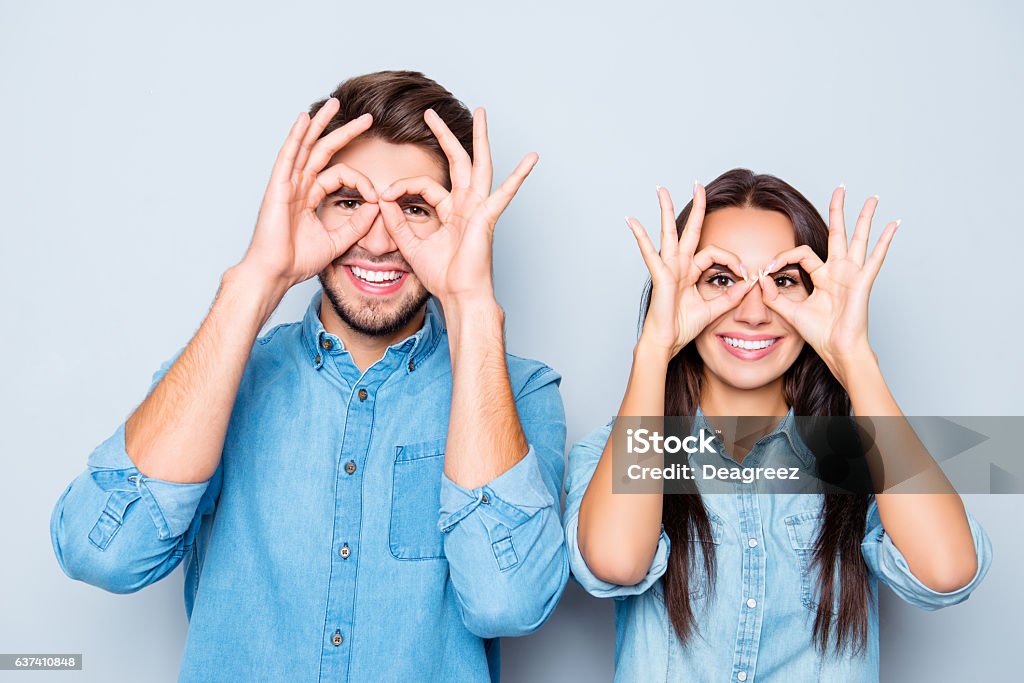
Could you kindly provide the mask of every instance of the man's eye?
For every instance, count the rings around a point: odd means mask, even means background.
[[[339,200],[334,204],[342,209],[349,210],[354,210],[358,209],[361,204],[361,200],[351,199],[345,199]]]
[[[418,217],[425,217],[429,216],[428,211],[422,207],[413,205],[407,206],[402,209],[410,215]]]

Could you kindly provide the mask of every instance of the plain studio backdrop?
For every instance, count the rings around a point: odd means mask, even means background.
[[[390,68],[421,70],[471,106],[487,106],[498,180],[527,152],[538,151],[541,160],[496,229],[496,293],[507,314],[508,350],[543,360],[561,373],[570,444],[615,413],[628,374],[645,269],[622,215],[636,215],[657,235],[656,183],[669,188],[682,208],[695,178],[705,183],[734,166],[778,175],[800,189],[825,215],[832,187],[847,183],[849,229],[866,197],[881,195],[873,240],[888,220],[903,220],[872,294],[870,335],[886,377],[904,412],[914,415],[1021,415],[1022,397],[1019,197],[1024,183],[1022,9],[1018,3],[678,3],[516,2],[493,8],[466,2],[319,3],[258,6],[253,3],[4,3],[0,16],[3,264],[0,281],[3,300],[0,504],[4,523],[0,586],[0,652],[84,654],[85,671],[6,676],[18,680],[175,680],[186,634],[181,571],[134,595],[113,595],[64,577],[52,552],[47,524],[54,502],[91,453],[140,402],[156,367],[189,339],[206,313],[223,271],[243,256],[275,155],[296,115],[349,76]],[[934,614],[920,611],[881,591],[883,681],[985,680],[1017,676],[1011,655],[1019,649],[1022,496],[969,495],[966,503],[991,535],[995,560],[987,579],[967,603]],[[531,637],[503,640],[503,682],[610,681],[614,639],[612,602],[591,598],[572,581],[549,623]],[[270,323],[299,319],[316,280],[294,288]]]

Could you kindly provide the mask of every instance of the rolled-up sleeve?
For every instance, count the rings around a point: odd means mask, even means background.
[[[876,502],[872,499],[867,518],[867,531],[862,546],[862,552],[870,572],[908,603],[929,611],[960,603],[967,599],[983,579],[991,564],[992,552],[990,540],[982,527],[969,512],[966,512],[977,558],[977,569],[973,578],[964,586],[954,591],[948,592],[935,591],[924,584],[912,573],[906,560],[882,526]]]
[[[201,515],[212,510],[220,480],[220,469],[207,481],[199,483],[176,483],[145,476],[135,466],[125,449],[125,426],[123,422],[111,436],[94,449],[88,458],[86,470],[70,483],[56,502],[50,521],[51,542],[59,565],[68,576],[116,593],[133,592],[164,577],[178,565],[193,543]],[[154,376],[150,391],[168,370],[177,355],[162,365]]]
[[[578,539],[579,515],[581,501],[593,476],[612,429],[613,420],[575,443],[570,448],[568,474],[565,485],[566,489],[565,529],[566,545],[572,574],[575,579],[588,593],[600,598],[622,598],[643,593],[662,577],[667,569],[670,546],[669,538],[662,526],[654,556],[645,577],[635,585],[623,585],[606,582],[594,575],[581,554]]]
[[[527,453],[516,465],[481,487],[467,489],[442,475],[439,528],[444,535],[444,547],[451,577],[467,629],[483,638],[525,635],[540,627],[554,609],[568,580],[568,567],[559,512],[559,493],[564,470],[565,425],[564,410],[558,390],[560,375],[545,366],[530,378],[516,398],[516,406],[528,445]]]

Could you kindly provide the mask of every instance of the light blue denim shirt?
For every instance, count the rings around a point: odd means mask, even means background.
[[[861,655],[821,655],[811,642],[818,597],[811,562],[814,542],[822,521],[820,493],[759,494],[759,483],[728,482],[736,493],[702,495],[711,523],[718,569],[712,591],[700,571],[691,579],[690,594],[698,630],[683,647],[676,636],[665,607],[662,581],[670,551],[670,540],[663,529],[647,576],[637,585],[615,585],[596,578],[583,559],[577,539],[580,503],[611,432],[612,421],[574,444],[570,450],[565,517],[570,563],[574,577],[593,596],[615,598],[615,681],[654,683],[662,681],[732,681],[743,683],[758,681],[840,681],[850,683],[879,680],[877,588],[880,581],[906,601],[930,611],[964,601],[982,580],[991,562],[991,545],[982,527],[968,514],[978,560],[977,574],[965,587],[950,593],[939,593],[922,584],[910,571],[906,561],[882,527],[875,502],[871,501],[861,550],[869,571],[871,602],[867,647]],[[742,462],[743,467],[798,467],[813,472],[813,456],[798,435],[792,409],[773,431],[759,440]],[[689,464],[739,468],[716,435],[716,452],[690,455]],[[714,431],[699,409],[692,429]],[[700,545],[695,543],[695,553],[700,557]]]
[[[52,543],[60,566],[70,576],[119,594],[136,591],[185,564],[184,603],[190,622],[179,680],[298,681],[498,681],[498,636],[527,634],[540,626],[554,608],[568,579],[568,564],[558,502],[564,467],[565,423],[557,373],[540,362],[506,356],[516,405],[530,449],[520,462],[484,486],[466,490],[442,473],[453,383],[443,313],[432,298],[421,330],[388,348],[383,358],[361,373],[338,337],[326,332],[318,317],[321,294],[318,290],[301,322],[279,325],[255,342],[238,392],[219,467],[208,483],[175,484],[141,475],[125,452],[123,424],[89,456],[87,470],[70,484],[56,504],[51,520]],[[170,360],[154,375],[153,386],[170,367]]]

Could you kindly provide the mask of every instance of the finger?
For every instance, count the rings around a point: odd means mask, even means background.
[[[847,241],[844,216],[845,185],[841,185],[834,190],[830,203],[829,214],[828,258],[845,256],[847,252]]]
[[[326,196],[338,190],[342,187],[348,187],[357,190],[366,202],[375,203],[379,199],[372,183],[367,177],[358,171],[342,163],[337,163],[318,174],[307,196],[307,207],[316,209]]]
[[[303,137],[295,164],[295,168],[304,169],[311,150],[314,144],[324,129],[340,108],[340,103],[337,98],[331,97],[325,101],[313,117]]]
[[[486,208],[491,219],[490,224],[494,225],[497,219],[503,212],[514,197],[529,174],[539,160],[539,155],[532,151],[522,159],[512,173],[484,202]]]
[[[858,265],[864,265],[871,225],[872,220],[878,203],[878,194],[866,200],[857,221],[852,239],[849,248],[849,254],[855,261]]]
[[[805,244],[779,253],[775,257],[768,265],[765,269],[765,273],[775,273],[782,269],[783,266],[794,264],[798,264],[809,274],[813,275],[813,273],[825,264],[821,259],[813,250],[810,246]]]
[[[788,322],[792,322],[796,309],[799,304],[784,296],[780,296],[780,292],[770,273],[761,271],[759,274],[758,281],[762,291],[762,299],[766,305],[774,311],[778,313]]]
[[[449,162],[449,170],[452,187],[466,187],[470,185],[472,178],[472,161],[468,153],[438,114],[432,109],[427,109],[424,113],[424,119],[430,129],[438,140]]]
[[[366,235],[375,220],[379,210],[379,205],[375,203],[365,203],[351,215],[349,219],[336,228],[326,230],[332,242],[335,253],[332,260],[344,253]]]
[[[290,180],[303,135],[310,122],[308,114],[301,112],[290,130],[285,142],[279,151],[271,175],[271,183],[285,183]]]
[[[688,257],[693,255],[699,242],[703,219],[705,214],[706,200],[705,188],[695,180],[694,185],[694,194],[691,206],[691,210],[684,227],[679,245],[679,252]]]
[[[663,261],[672,269],[676,266],[678,259],[678,238],[676,230],[674,206],[668,189],[660,186],[656,186],[661,212],[661,236],[660,253]]]
[[[691,269],[687,276],[686,284],[694,284],[702,273],[713,265],[718,264],[729,266],[733,274],[739,275],[745,271],[737,255],[714,245],[709,245],[694,255],[691,264]]]
[[[330,161],[333,156],[355,138],[371,127],[372,123],[372,114],[366,113],[352,120],[320,139],[313,147],[308,159],[303,167],[307,171],[313,173],[321,171]]]
[[[872,281],[877,276],[888,250],[890,244],[897,230],[901,223],[901,220],[897,220],[888,224],[880,236],[870,256],[865,263],[865,269],[870,275]]]
[[[474,112],[473,123],[473,149],[471,185],[482,196],[487,196],[492,192],[493,172],[489,143],[485,110],[481,107]]]
[[[753,280],[749,283],[745,282],[741,283],[738,282],[728,287],[723,295],[707,300],[708,311],[712,320],[738,305],[748,293],[752,286],[756,284],[756,280]]]
[[[383,201],[378,205],[386,228],[405,259],[411,266],[422,241],[414,232],[408,223],[402,210],[398,205],[390,201]]]
[[[390,185],[379,195],[382,200],[392,202],[403,196],[410,195],[420,195],[432,206],[436,208],[439,204],[449,197],[449,192],[439,183],[428,176],[417,176],[397,180]]]
[[[636,219],[627,216],[626,221],[627,225],[632,233],[638,244],[644,261],[651,275],[653,284],[657,284],[661,281],[664,270],[664,264],[653,244],[645,228]]]

